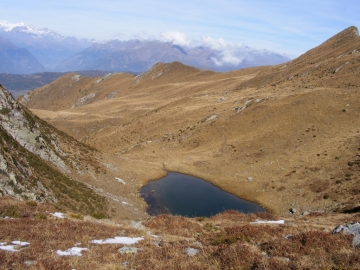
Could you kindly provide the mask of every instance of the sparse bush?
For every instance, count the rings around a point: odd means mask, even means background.
[[[26,205],[30,206],[31,207],[36,207],[37,205],[38,204],[34,201],[26,201]]]
[[[6,115],[7,114],[10,112],[10,109],[6,107],[1,109],[0,110],[0,114]]]
[[[0,210],[0,216],[4,216],[2,217],[8,216],[6,217],[20,218],[21,216],[21,212],[19,207],[15,205],[8,205],[1,209]]]
[[[35,216],[35,218],[40,219],[47,219],[47,215],[43,213],[37,213]]]

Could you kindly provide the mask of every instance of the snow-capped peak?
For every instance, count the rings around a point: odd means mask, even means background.
[[[38,29],[31,25],[24,22],[16,23],[12,23],[5,21],[0,20],[0,30],[7,32],[14,31],[21,32],[25,32],[31,34],[40,35],[53,34],[58,35],[56,32],[52,31],[47,28]]]

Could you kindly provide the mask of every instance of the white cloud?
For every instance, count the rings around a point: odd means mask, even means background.
[[[226,42],[224,39],[220,38],[215,39],[210,37],[202,37],[201,42],[202,46],[211,48],[211,49],[219,51],[218,57],[211,57],[212,61],[218,66],[229,65],[239,65],[244,59],[244,54],[249,48],[240,43],[239,44]]]
[[[160,38],[161,41],[166,42],[171,42],[176,45],[184,46],[188,46],[190,45],[190,41],[189,41],[184,33],[173,31],[175,32],[170,31],[172,32],[165,32],[161,33]]]
[[[222,58],[220,60],[222,65],[227,64],[233,65],[237,65],[241,63],[243,61],[244,57],[240,57],[236,56],[236,52],[230,50],[226,50],[221,53]]]
[[[234,66],[238,65],[243,61],[245,57],[243,52],[235,51],[230,49],[226,49],[222,51],[221,51],[218,56],[217,58],[213,57],[211,59],[215,64],[217,66],[230,65],[234,65]],[[241,56],[238,55],[243,55]]]
[[[202,45],[208,47],[209,47],[212,49],[218,50],[222,50],[228,47],[230,45],[224,39],[220,38],[216,39],[209,37],[202,37],[201,40]]]

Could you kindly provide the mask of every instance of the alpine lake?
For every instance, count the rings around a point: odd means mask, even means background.
[[[140,191],[140,195],[148,205],[147,212],[150,215],[169,214],[190,217],[209,217],[227,210],[235,210],[244,213],[266,212],[266,210],[259,205],[239,198],[229,193],[224,191],[210,183],[202,179],[188,175],[172,172],[168,172],[167,176],[158,180],[152,181],[143,186]]]

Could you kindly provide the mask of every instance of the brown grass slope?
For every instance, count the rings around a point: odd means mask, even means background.
[[[253,79],[239,85],[238,88],[242,89],[245,87],[254,87],[258,88],[263,87],[283,88],[291,85],[294,91],[301,91],[308,88],[325,87],[360,87],[354,74],[358,72],[360,45],[360,39],[357,27],[352,26],[337,34],[320,45],[310,50],[296,59],[284,64],[278,65],[268,69],[262,72]],[[344,80],[348,84],[342,84]]]
[[[360,197],[359,161],[360,147],[360,97],[359,93],[360,57],[360,41],[356,27],[350,27],[309,52],[286,64],[270,67],[259,67],[224,73],[198,70],[178,63],[164,64],[160,63],[142,75],[115,74],[99,79],[81,78],[76,84],[70,76],[64,77],[53,84],[31,92],[25,99],[27,106],[35,113],[61,130],[101,151],[107,163],[117,164],[118,176],[131,184],[130,190],[135,195],[143,184],[150,180],[164,175],[163,169],[199,176],[236,195],[259,203],[275,213],[289,214],[289,208],[295,208],[297,212],[321,210],[340,210],[357,208]],[[44,96],[59,98],[45,101]],[[109,182],[109,188],[114,184]]]

